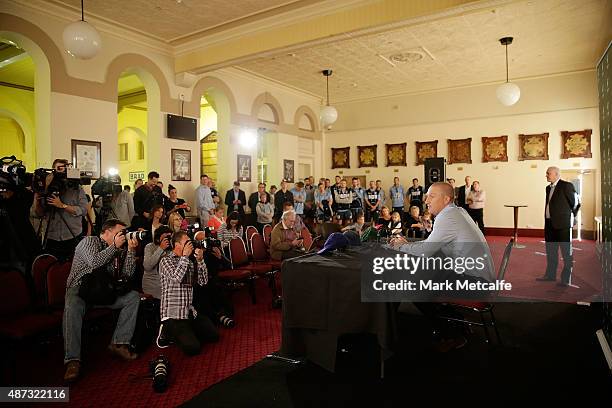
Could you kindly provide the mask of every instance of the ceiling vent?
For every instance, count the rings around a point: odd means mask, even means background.
[[[417,63],[424,59],[433,60],[434,58],[432,54],[428,50],[423,47],[418,47],[418,48],[397,52],[391,54],[386,57],[388,60],[394,64],[408,64]]]

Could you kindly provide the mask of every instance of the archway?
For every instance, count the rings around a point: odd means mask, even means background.
[[[117,125],[118,137],[118,166],[119,174],[124,185],[129,185],[133,187],[134,182],[139,178],[143,179],[148,172],[148,129],[148,113],[147,94],[144,84],[136,73],[126,73],[118,79]]]
[[[51,149],[49,141],[49,133],[50,113],[48,107],[50,100],[50,77],[48,63],[42,51],[36,44],[20,34],[4,32],[0,36],[0,114],[2,118],[2,128],[1,132],[3,141],[0,151],[1,156],[14,154],[17,158],[23,161],[29,171],[33,171],[37,167],[50,165]]]

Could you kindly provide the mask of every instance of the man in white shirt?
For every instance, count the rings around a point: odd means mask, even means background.
[[[491,282],[495,280],[495,271],[492,263],[492,259],[488,245],[482,233],[465,210],[454,205],[454,192],[450,183],[438,182],[431,185],[428,191],[426,202],[430,212],[435,218],[432,232],[426,240],[409,243],[402,237],[391,239],[391,246],[395,249],[416,256],[431,256],[441,252],[445,257],[456,258],[470,258],[486,257],[488,264],[481,270],[474,268],[464,273],[470,277]]]
[[[200,185],[195,192],[196,206],[199,218],[200,218],[200,224],[204,227],[208,225],[208,221],[214,210],[215,206],[209,185],[209,179],[207,175],[201,175]]]

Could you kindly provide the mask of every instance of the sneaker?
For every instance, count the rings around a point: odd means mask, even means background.
[[[166,348],[168,347],[170,343],[166,337],[163,333],[163,324],[160,324],[159,329],[158,335],[156,339],[156,344],[158,348]]]
[[[110,344],[107,349],[114,355],[128,361],[133,360],[135,360],[138,356],[137,354],[130,351],[127,345]]]
[[[80,375],[80,361],[76,360],[71,360],[73,361],[69,361],[66,365],[66,370],[64,376],[64,382],[67,383],[72,383],[78,379]]]

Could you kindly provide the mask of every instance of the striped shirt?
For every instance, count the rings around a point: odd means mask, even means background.
[[[169,319],[188,319],[190,311],[195,318],[198,314],[193,306],[193,289],[194,263],[189,257],[176,255],[174,252],[160,259],[159,270],[161,285],[161,298],[160,309],[162,321]],[[206,266],[203,260],[197,262],[198,267],[197,274],[197,282],[200,286],[205,285],[208,281],[208,275]]]
[[[118,257],[122,251],[113,245],[109,245],[98,236],[87,236],[80,241],[76,248],[69,275],[67,281],[67,287],[71,287],[80,286],[82,277],[101,267],[105,266],[109,273],[114,274],[114,258]],[[123,266],[121,276],[125,278],[130,278],[133,274],[136,266],[134,251],[128,250]]]

